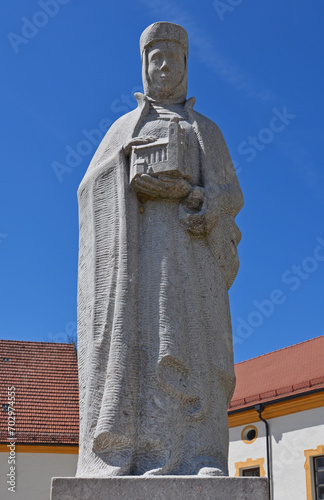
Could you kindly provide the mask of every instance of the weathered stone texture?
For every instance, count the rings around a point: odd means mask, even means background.
[[[152,500],[268,500],[267,478],[206,478],[175,476],[166,476],[164,477],[145,478],[125,477],[96,479],[62,478],[53,479],[53,486],[51,500]]]

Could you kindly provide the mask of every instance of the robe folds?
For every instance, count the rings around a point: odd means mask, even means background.
[[[129,162],[122,147],[138,134],[139,128],[149,109],[149,100],[137,93],[139,107],[116,121],[107,133],[94,156],[78,190],[80,231],[78,285],[78,351],[80,398],[80,447],[77,476],[106,476],[122,474],[143,474],[155,470],[162,474],[195,474],[204,466],[227,468],[228,429],[226,411],[235,387],[232,346],[232,334],[227,291],[237,274],[239,263],[236,248],[240,240],[240,232],[233,219],[243,205],[243,198],[225,142],[218,126],[192,109],[194,98],[185,103],[188,119],[196,134],[199,146],[200,180],[194,188],[203,191],[203,204],[197,211],[184,202],[147,201],[141,208],[136,194],[129,183]]]

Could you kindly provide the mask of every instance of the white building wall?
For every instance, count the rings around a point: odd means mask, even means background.
[[[8,457],[8,453],[0,452],[0,500],[50,500],[50,495],[51,481],[52,477],[68,477],[75,476],[78,454],[38,453],[16,453],[16,493],[8,491],[7,474],[9,472]]]
[[[241,438],[242,431],[247,425],[235,427],[230,429],[229,463],[229,475],[234,477],[236,472],[235,465],[236,462],[243,462],[250,458],[254,460],[261,458],[265,458],[264,467],[266,471],[266,443],[265,424],[260,422],[250,424],[257,428],[258,436],[254,442],[246,444]]]
[[[316,449],[318,445],[324,445],[324,407],[322,407],[268,420],[269,421],[272,450],[273,494],[273,500],[306,500],[306,475],[304,467],[305,461],[304,451],[310,449]],[[254,460],[264,457],[264,466],[266,473],[266,450],[265,427],[263,422],[252,423],[258,430],[258,437],[254,443],[246,444],[241,440],[241,434],[246,425],[236,427],[230,429],[229,471],[231,476],[235,476],[235,462],[243,462],[250,458]]]

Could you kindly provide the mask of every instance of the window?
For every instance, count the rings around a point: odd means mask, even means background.
[[[256,467],[254,468],[250,468],[242,469],[242,476],[247,477],[260,477],[260,467]]]
[[[321,456],[318,456],[313,458],[314,482],[315,492],[315,499],[318,500],[324,500],[324,455]]]
[[[252,460],[252,458],[248,458],[245,462],[239,462],[235,463],[235,467],[236,471],[235,473],[235,477],[244,476],[265,477],[264,460],[264,458],[260,458],[258,459]]]
[[[256,440],[258,435],[258,431],[256,427],[253,425],[248,425],[250,426],[246,426],[242,431],[241,435],[241,439],[247,444],[252,444]]]
[[[2,407],[3,407],[3,411],[5,412],[9,412],[9,404],[3,404]]]
[[[312,449],[306,450],[304,452],[306,459],[304,467],[306,474],[306,496],[307,500],[324,500],[324,445],[319,445],[316,449]]]

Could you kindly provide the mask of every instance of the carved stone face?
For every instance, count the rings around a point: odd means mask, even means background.
[[[186,64],[184,52],[180,46],[176,43],[168,41],[160,41],[155,43],[149,48],[147,58],[148,68],[147,72],[151,91],[157,96],[161,98],[171,95],[174,89],[176,89],[183,80],[186,70]]]

